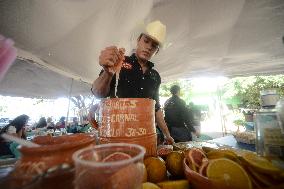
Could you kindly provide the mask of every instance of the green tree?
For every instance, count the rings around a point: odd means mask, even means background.
[[[191,84],[190,80],[186,80],[182,79],[184,80],[177,80],[161,84],[159,94],[164,97],[170,97],[171,95],[170,90],[171,86],[175,85],[179,85],[181,89],[181,98],[188,102],[190,101],[190,98],[192,94],[192,82]]]
[[[6,113],[8,109],[7,102],[3,96],[0,96],[0,115],[5,114]]]
[[[284,75],[276,75],[274,76],[259,76],[241,77],[237,77],[232,79],[227,82],[223,88],[223,97],[224,99],[233,98],[237,97],[241,99],[242,107],[247,108],[251,108],[255,109],[260,107],[260,91],[266,89],[276,89],[278,93],[280,96],[284,96]]]
[[[83,120],[83,116],[85,116],[87,115],[89,110],[95,99],[93,95],[89,95],[85,96],[81,95],[76,95],[78,96],[75,96],[70,99],[73,103],[75,106],[75,112],[77,108],[78,115],[80,119],[81,122]]]
[[[3,113],[7,112],[7,106],[3,105],[5,106],[0,105],[0,114]]]

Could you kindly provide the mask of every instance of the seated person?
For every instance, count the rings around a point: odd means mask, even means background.
[[[47,129],[55,129],[55,125],[54,122],[53,122],[51,117],[48,117],[47,120]]]
[[[45,118],[46,117],[41,117],[38,123],[37,122],[36,128],[43,128],[47,127],[47,122]]]
[[[80,128],[81,129],[78,122],[78,118],[77,117],[73,117],[73,121],[69,127],[68,128],[68,132],[71,133],[75,133],[79,132]]]
[[[25,128],[29,118],[30,117],[24,114],[15,118],[12,122],[7,125],[0,131],[0,135],[4,133],[10,134],[16,136],[20,138],[26,139]],[[20,155],[19,151],[17,150],[18,144],[14,142],[7,141],[1,138],[0,139],[0,157],[14,157],[18,158]]]
[[[91,124],[90,124],[88,119],[87,116],[83,116],[83,123],[79,132],[84,133],[88,132],[91,127],[92,127]]]
[[[65,118],[66,117],[62,116],[59,121],[59,122],[56,123],[56,129],[66,128],[65,127]]]

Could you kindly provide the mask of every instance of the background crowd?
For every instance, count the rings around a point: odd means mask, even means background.
[[[83,116],[80,124],[78,118],[74,116],[71,123],[66,122],[64,115],[60,118],[58,122],[54,123],[51,117],[45,118],[46,117],[41,117],[38,122],[28,126],[29,116],[24,114],[17,117],[4,127],[0,131],[0,135],[4,133],[9,134],[22,139],[29,140],[37,136],[43,136],[47,135],[54,136],[58,136],[63,134],[82,133],[91,132],[92,127],[87,118],[87,116]],[[15,142],[8,141],[0,137],[0,159],[3,158],[16,157],[17,159],[20,155],[19,151],[17,148],[19,144]]]

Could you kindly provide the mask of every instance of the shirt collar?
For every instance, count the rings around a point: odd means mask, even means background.
[[[150,62],[152,61],[147,61],[147,64],[150,69],[154,67],[154,63]],[[130,57],[131,58],[133,58],[138,64],[138,60],[134,52]]]

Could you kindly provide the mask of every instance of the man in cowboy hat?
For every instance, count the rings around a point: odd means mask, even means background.
[[[165,39],[166,33],[166,26],[159,21],[155,21],[147,25],[145,32],[140,34],[137,40],[137,45],[136,52],[129,56],[124,56],[124,49],[119,49],[115,46],[108,47],[101,52],[99,59],[99,63],[103,68],[103,70],[98,78],[94,82],[92,86],[92,91],[95,96],[100,97],[108,97],[106,96],[114,97],[116,96],[122,98],[150,98],[156,100],[155,109],[156,113],[155,114],[157,124],[162,131],[165,137],[165,140],[169,143],[173,143],[174,141],[170,134],[167,126],[164,120],[159,101],[159,87],[161,83],[161,79],[159,73],[153,68],[154,64],[149,61],[159,50]],[[114,74],[114,73],[120,70],[118,83],[117,87],[117,91],[115,91],[116,80]]]

